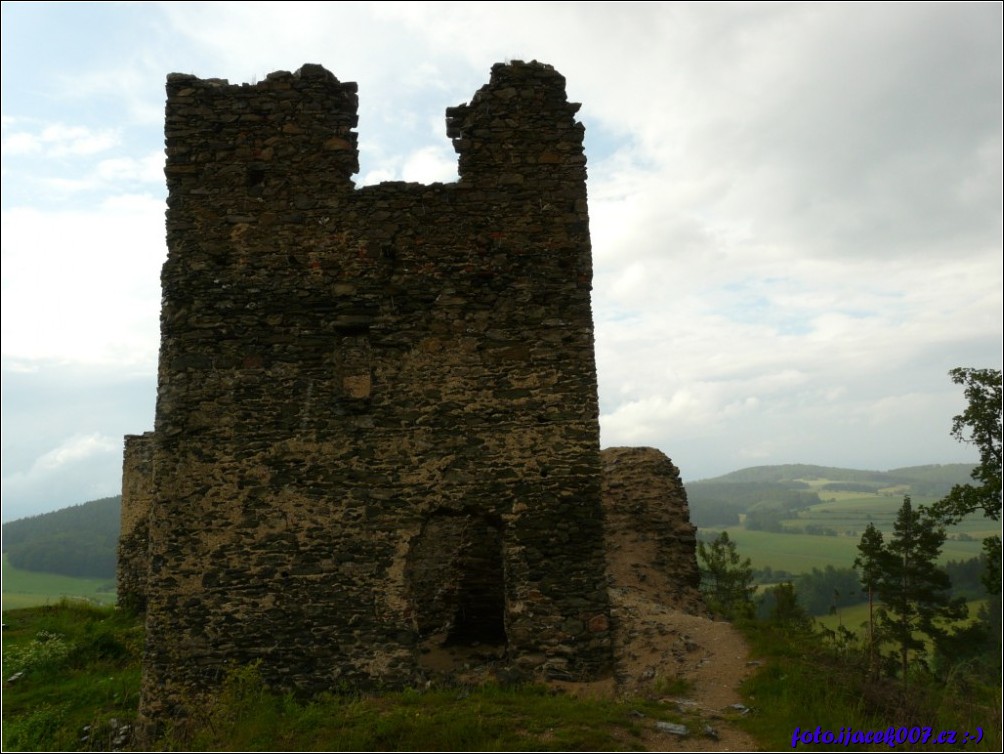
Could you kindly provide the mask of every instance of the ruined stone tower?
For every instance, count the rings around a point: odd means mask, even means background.
[[[181,713],[194,691],[211,687],[229,663],[260,661],[264,679],[277,687],[307,690],[414,683],[426,676],[422,657],[435,646],[471,643],[500,647],[502,662],[569,678],[595,677],[610,671],[609,605],[605,588],[597,398],[590,299],[591,263],[581,125],[566,98],[563,77],[546,64],[514,62],[493,67],[490,81],[467,104],[447,109],[447,130],[459,155],[459,182],[447,184],[388,183],[356,189],[356,89],[317,65],[272,74],[253,87],[173,73],[167,81],[168,259],[163,269],[162,337],[148,523],[147,642],[141,712],[153,721]]]

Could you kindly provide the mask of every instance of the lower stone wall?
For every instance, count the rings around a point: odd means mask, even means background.
[[[514,594],[506,519],[481,512],[441,509],[397,534],[405,541],[387,575],[390,581],[399,584],[406,603],[408,630],[371,647],[371,657],[336,650],[315,658],[317,691],[339,678],[349,678],[351,669],[366,660],[372,678],[384,678],[392,685],[406,678],[462,678],[474,667],[492,667],[509,677],[577,680],[583,677],[553,652],[525,650],[526,638],[512,635],[524,627],[514,612],[534,611],[537,602],[532,594]],[[570,637],[578,633],[605,637],[609,628],[614,639],[612,660],[620,678],[631,642],[639,639],[621,624],[639,598],[665,610],[702,616],[706,611],[699,590],[695,527],[691,523],[686,495],[678,469],[669,458],[656,449],[618,447],[601,451],[604,552],[607,584],[614,609],[612,627],[602,613],[567,619],[561,628]],[[126,437],[119,575],[120,603],[141,610],[147,603],[149,509],[152,503],[154,433]],[[234,663],[251,662],[257,656],[255,646],[232,646]],[[145,723],[169,717],[145,707]],[[547,632],[542,623],[534,629],[541,641]],[[146,682],[169,682],[148,672]],[[607,669],[600,664],[590,677],[602,676]],[[332,581],[328,595],[341,591],[337,583]],[[279,603],[283,596],[275,594],[262,598]],[[286,619],[295,619],[296,610],[289,610]],[[190,643],[177,651],[194,651]],[[147,690],[147,705],[156,696]],[[321,607],[328,598],[318,593]],[[211,693],[212,682],[201,689]],[[304,628],[317,629],[306,620]]]

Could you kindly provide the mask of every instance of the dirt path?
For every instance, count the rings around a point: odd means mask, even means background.
[[[729,623],[691,614],[658,603],[632,589],[614,588],[609,591],[614,623],[615,679],[588,684],[552,683],[557,687],[577,696],[613,698],[642,697],[659,700],[687,726],[688,734],[684,736],[658,729],[655,720],[642,720],[646,751],[756,751],[756,741],[730,722],[743,713],[730,706],[743,704],[737,687],[755,668],[749,664],[749,651],[741,635]],[[680,679],[687,688],[676,692]]]
[[[754,750],[756,741],[729,722],[741,714],[729,706],[742,703],[737,687],[753,669],[744,638],[729,623],[709,619],[697,588],[698,576],[693,528],[684,491],[677,469],[659,450],[640,448],[614,448],[603,450],[606,523],[606,561],[612,620],[616,682],[613,693],[659,699],[673,715],[684,720],[689,733],[684,737],[655,728],[655,721],[639,720],[647,732],[645,742],[649,750],[690,751]],[[706,726],[714,730],[714,736],[705,732]]]
[[[694,602],[688,599],[686,612],[653,599],[646,584],[639,588],[611,587],[610,592],[614,634],[615,678],[592,683],[551,683],[567,692],[578,695],[611,698],[638,696],[658,700],[664,704],[670,717],[680,718],[687,727],[688,735],[682,736],[657,728],[655,719],[640,719],[646,751],[756,751],[756,741],[731,722],[743,713],[731,706],[744,703],[737,689],[741,682],[755,670],[755,661],[751,663],[747,644],[738,630],[728,623],[693,614]],[[636,738],[624,743],[637,744]]]
[[[730,624],[687,613],[654,602],[646,595],[630,589],[616,588],[610,591],[616,628],[615,637],[618,689],[622,693],[659,696],[669,708],[684,715],[690,734],[684,738],[653,728],[646,740],[649,750],[688,751],[731,751],[756,749],[756,743],[748,734],[729,724],[728,720],[740,714],[729,706],[743,703],[737,689],[742,680],[752,671],[747,647],[741,635]],[[680,693],[667,692],[663,697],[658,691],[672,686],[675,679],[686,681],[690,688]],[[705,734],[705,725],[714,730],[717,739]]]
[[[672,715],[682,719],[688,730],[686,737],[656,728],[656,720],[641,719],[645,749],[649,751],[755,751],[757,746],[753,738],[730,722],[742,713],[730,706],[743,701],[737,690],[739,685],[755,668],[750,662],[747,645],[740,633],[727,622],[716,621],[659,604],[637,590],[614,588],[610,592],[615,629],[616,679],[592,683],[553,683],[567,692],[579,695],[605,697],[640,696],[661,701]],[[713,729],[714,735],[707,734],[706,728]],[[673,689],[684,684],[685,690]]]

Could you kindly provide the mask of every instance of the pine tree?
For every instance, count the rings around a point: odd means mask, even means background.
[[[787,581],[777,584],[768,591],[764,600],[769,606],[769,620],[784,628],[803,631],[813,626],[813,620],[804,609],[798,600],[795,588],[791,581]]]
[[[947,572],[935,565],[946,537],[944,531],[924,508],[913,509],[910,498],[906,496],[896,518],[893,534],[887,546],[883,544],[880,533],[866,531],[859,549],[862,553],[863,584],[872,583],[883,605],[879,611],[879,622],[885,635],[898,644],[902,677],[906,679],[911,653],[924,650],[924,642],[920,634],[928,636],[939,646],[948,636],[948,630],[941,622],[961,619],[967,615],[964,599],[951,599],[949,592],[951,585]]]
[[[874,599],[880,587],[883,575],[888,569],[888,558],[882,533],[870,521],[858,545],[859,555],[854,562],[854,567],[861,570],[861,583],[868,595],[869,615],[869,668],[874,674],[876,666],[875,659],[876,639],[874,605]]]
[[[702,588],[710,607],[731,618],[751,615],[753,607],[752,596],[754,589],[752,568],[750,558],[741,559],[734,542],[730,539],[727,532],[723,532],[709,545],[702,541],[698,541],[698,555],[701,562]]]

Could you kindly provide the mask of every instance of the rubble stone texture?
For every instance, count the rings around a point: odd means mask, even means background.
[[[146,582],[149,562],[148,547],[149,512],[153,501],[153,466],[154,436],[151,431],[142,435],[126,435],[123,462],[123,487],[122,491],[117,576],[117,601],[119,606],[138,612],[144,611],[146,606]]]
[[[605,513],[606,555],[611,587],[640,593],[666,607],[695,615],[704,612],[705,608],[699,589],[700,575],[696,559],[696,527],[691,523],[686,493],[677,468],[670,459],[657,449],[645,447],[615,447],[602,450],[602,496]]]
[[[167,84],[168,259],[163,269],[162,336],[148,527],[147,640],[140,716],[149,722],[180,716],[232,666],[257,661],[268,684],[306,692],[416,683],[428,676],[422,660],[432,645],[504,645],[507,663],[582,680],[612,672],[609,600],[605,580],[597,397],[590,295],[592,277],[582,133],[560,75],[546,64],[515,62],[493,66],[491,80],[465,105],[447,109],[447,131],[459,155],[459,182],[448,184],[387,183],[355,189],[357,88],[316,65],[271,74],[255,86],[172,73]]]

